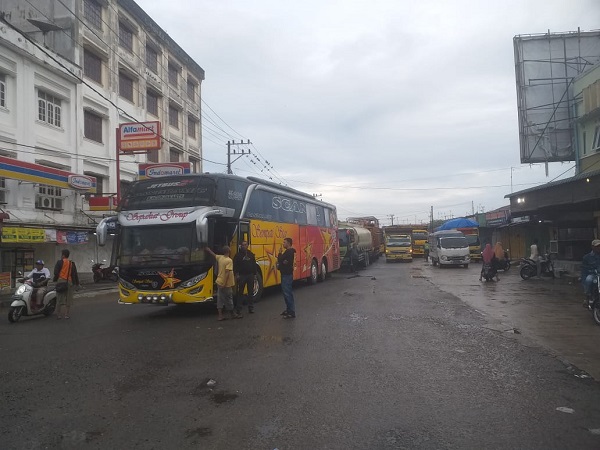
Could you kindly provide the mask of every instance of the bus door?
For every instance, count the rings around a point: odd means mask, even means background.
[[[251,243],[250,234],[250,225],[249,221],[241,221],[239,222],[238,233],[238,246],[243,241],[244,241],[248,242],[250,248]]]

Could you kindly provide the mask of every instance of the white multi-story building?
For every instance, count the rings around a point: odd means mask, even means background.
[[[97,247],[93,234],[97,221],[112,210],[118,183],[122,192],[139,176],[139,163],[190,163],[192,173],[201,171],[202,160],[200,98],[204,71],[133,0],[48,0],[42,1],[0,0],[0,9],[4,22],[0,24],[0,178],[0,218],[4,217],[0,259],[0,272],[5,280],[8,272],[14,277],[19,270],[28,270],[37,258],[53,264],[65,246],[70,248],[81,273],[90,270],[90,260],[108,259],[107,249]],[[159,121],[161,126],[162,148],[147,153],[120,155],[120,173],[117,177],[117,129],[121,123]]]

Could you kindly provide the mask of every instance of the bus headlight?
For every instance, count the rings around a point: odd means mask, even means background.
[[[206,272],[202,274],[192,278],[184,282],[179,285],[179,288],[187,288],[191,287],[195,285],[207,277],[207,272]]]
[[[121,278],[119,281],[121,285],[125,288],[129,290],[135,290],[136,288],[134,285],[126,281]]]

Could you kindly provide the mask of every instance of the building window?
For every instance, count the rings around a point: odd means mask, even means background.
[[[194,100],[196,97],[196,83],[193,81],[188,79],[187,84],[187,94],[190,99]]]
[[[148,90],[147,93],[147,111],[157,117],[159,116],[159,96],[154,91]]]
[[[7,200],[6,182],[6,178],[0,178],[0,204],[6,204]]]
[[[96,82],[102,85],[102,62],[101,58],[85,48],[84,53],[84,75]]]
[[[132,102],[134,101],[134,80],[128,75],[121,71],[119,74],[119,95],[124,98]]]
[[[170,62],[169,61],[168,68],[168,80],[171,85],[177,88],[178,84],[179,67],[174,64]]]
[[[199,173],[199,160],[190,157],[189,160],[191,167],[191,172],[194,173]]]
[[[102,5],[95,0],[84,0],[84,17],[89,24],[96,28],[100,30],[102,29]]]
[[[152,150],[148,151],[147,156],[147,161],[150,162],[158,163],[159,161],[159,157],[158,150],[154,149],[156,150]]]
[[[127,25],[120,21],[119,24],[119,45],[130,52],[133,52],[133,32]]]
[[[158,53],[155,49],[150,46],[146,46],[146,64],[149,69],[154,73],[158,73]]]
[[[6,107],[6,77],[4,74],[0,74],[0,107]]]
[[[36,202],[35,207],[39,209],[62,210],[63,206],[62,192],[60,188],[52,186],[41,185],[38,187],[38,191],[36,195]]]
[[[84,113],[84,134],[85,138],[101,143],[103,142],[103,119],[101,116],[97,115],[90,111],[85,110]]]
[[[190,116],[188,116],[188,136],[192,138],[196,139],[197,135],[197,121],[194,117]]]
[[[591,149],[594,151],[600,151],[600,125],[597,125],[594,132],[594,136]]]
[[[179,150],[171,148],[169,152],[169,161],[172,162],[179,162],[181,153]]]
[[[169,105],[169,125],[173,127],[179,129],[179,110],[175,107],[171,105]]]
[[[101,175],[95,174],[97,173],[88,172],[84,172],[84,176],[85,175],[97,178],[96,179],[96,193],[92,195],[98,196],[102,196],[103,192],[103,182],[105,177]]]
[[[57,127],[61,127],[61,100],[43,91],[38,91],[38,120]]]

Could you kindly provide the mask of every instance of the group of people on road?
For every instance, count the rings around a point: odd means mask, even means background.
[[[221,254],[217,254],[208,247],[204,249],[216,259],[218,268],[216,281],[217,287],[217,301],[218,321],[243,318],[242,311],[243,306],[247,305],[249,314],[254,314],[254,295],[256,272],[256,259],[254,253],[249,250],[247,241],[242,241],[239,250],[232,260],[230,256],[232,250],[228,245],[221,248]],[[283,245],[284,250],[280,249],[277,259],[277,267],[281,274],[281,283],[286,309],[281,315],[286,319],[296,318],[294,294],[292,288],[295,251],[292,238],[284,238]],[[238,289],[235,296],[234,288]]]
[[[77,269],[75,263],[69,259],[71,252],[67,249],[63,249],[61,253],[61,258],[56,262],[52,279],[57,285],[56,289],[57,305],[56,315],[57,319],[62,319],[61,308],[65,306],[64,318],[69,319],[70,309],[73,303],[74,293],[75,289],[79,286],[79,279]],[[47,291],[46,287],[51,275],[49,269],[43,266],[46,264],[40,259],[35,262],[35,267],[30,273],[26,275],[25,280],[31,280],[34,289],[32,295],[32,306],[34,310],[43,308],[44,297]],[[57,286],[62,284],[66,287],[63,289]]]
[[[491,243],[487,243],[482,253],[482,267],[479,279],[481,282],[484,275],[485,270],[489,270],[491,275],[490,278],[495,278],[495,280],[499,282],[498,271],[501,267],[501,263],[507,256],[505,251],[502,246],[502,244],[499,240],[492,249]]]

